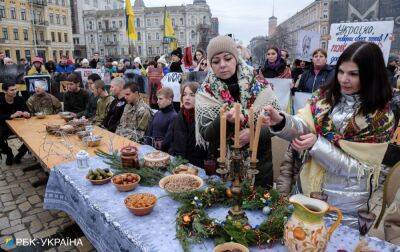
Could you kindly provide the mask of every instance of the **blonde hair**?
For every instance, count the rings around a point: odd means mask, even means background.
[[[164,87],[164,88],[159,89],[156,94],[156,96],[158,96],[162,95],[166,98],[172,98],[172,100],[174,96],[173,91],[172,89],[168,87]]]

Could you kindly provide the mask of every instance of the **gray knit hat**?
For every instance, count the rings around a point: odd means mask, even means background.
[[[232,54],[238,61],[238,53],[237,46],[233,39],[231,37],[227,36],[218,36],[212,39],[211,39],[208,45],[207,50],[207,57],[209,61],[216,55],[220,53],[226,52]]]

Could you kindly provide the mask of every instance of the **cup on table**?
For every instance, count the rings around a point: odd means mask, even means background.
[[[211,159],[208,159],[204,161],[204,169],[206,173],[206,175],[210,176],[212,175],[216,175],[217,164],[215,160]]]

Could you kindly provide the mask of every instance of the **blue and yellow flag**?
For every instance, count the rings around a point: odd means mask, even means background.
[[[125,0],[125,5],[126,23],[126,31],[129,39],[133,40],[137,40],[137,33],[135,27],[135,23],[134,12],[130,0]]]
[[[178,47],[178,43],[177,42],[176,37],[173,26],[172,20],[169,15],[165,7],[164,18],[164,43],[169,45],[170,50],[174,50]]]

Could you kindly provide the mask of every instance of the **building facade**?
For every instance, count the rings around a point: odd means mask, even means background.
[[[392,41],[391,50],[392,53],[400,53],[400,1],[398,0],[332,0],[330,10],[330,23],[351,22],[360,22],[377,21],[394,20],[394,29],[393,33],[395,39]]]
[[[212,17],[210,9],[205,0],[194,0],[192,4],[178,6],[156,7],[146,7],[143,0],[136,0],[133,7],[135,15],[135,25],[138,36],[138,41],[128,41],[126,30],[125,9],[96,11],[84,11],[83,18],[84,32],[87,43],[86,49],[88,58],[92,57],[94,52],[99,52],[101,56],[107,56],[115,58],[139,57],[150,59],[157,55],[161,55],[169,52],[168,45],[163,44],[164,24],[164,12],[167,11],[172,21],[177,40],[180,47],[185,47],[191,45],[194,51],[197,47],[205,48],[210,38],[219,32],[217,31],[212,31]],[[218,25],[214,22],[214,28],[218,29]]]
[[[124,0],[76,0],[70,2],[71,6],[72,32],[73,30],[74,58],[86,57],[87,53],[86,51],[87,47],[87,41],[85,35],[85,29],[83,19],[83,11],[102,11],[106,10],[106,11],[122,9],[124,8]]]
[[[329,20],[330,0],[316,0],[310,4],[306,7],[294,15],[277,26],[273,35],[271,36],[285,36],[285,41],[287,42],[283,47],[288,50],[290,55],[295,55],[296,51],[297,42],[299,31],[304,30],[319,32],[321,36],[320,45],[321,48],[327,49],[329,37],[329,29],[330,25]]]
[[[71,14],[69,0],[5,0],[0,2],[0,28],[1,32],[0,41],[0,51],[4,51],[6,55],[18,61],[22,58],[30,59],[37,55],[47,60],[59,60],[61,55],[66,55],[72,57],[73,48],[72,43]]]

